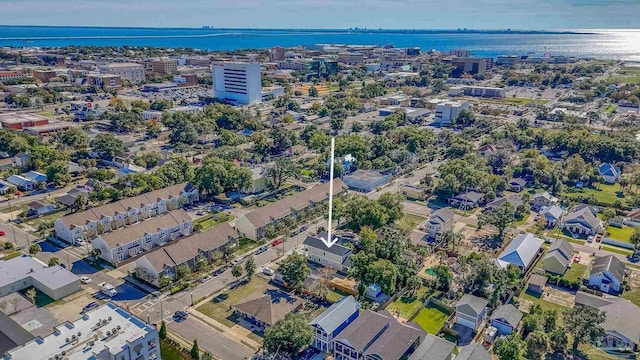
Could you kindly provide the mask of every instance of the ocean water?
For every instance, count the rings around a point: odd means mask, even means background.
[[[256,29],[183,29],[135,28],[60,27],[0,26],[0,46],[23,47],[27,46],[52,47],[71,45],[88,46],[123,46],[186,47],[211,50],[260,49],[281,46],[285,47],[323,43],[329,44],[392,45],[399,47],[419,47],[424,50],[433,49],[444,51],[454,48],[470,49],[475,56],[493,56],[509,54],[517,55],[550,53],[554,55],[561,55],[635,61],[640,61],[640,30],[587,30],[570,33],[557,32],[553,33],[459,32],[451,31],[396,32],[392,31],[354,32],[343,30],[278,30]]]

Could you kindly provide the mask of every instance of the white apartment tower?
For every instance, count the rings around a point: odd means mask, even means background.
[[[214,97],[239,104],[248,105],[261,102],[262,98],[261,93],[261,81],[260,64],[256,63],[222,63],[213,66],[213,79]]]
[[[434,122],[440,126],[450,126],[457,118],[460,112],[464,110],[469,110],[470,106],[468,102],[462,101],[460,102],[447,102],[441,103],[436,105]]]

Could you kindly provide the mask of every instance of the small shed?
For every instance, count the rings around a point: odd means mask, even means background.
[[[542,295],[544,290],[544,286],[546,285],[548,279],[547,277],[536,274],[532,274],[529,279],[528,283],[527,284],[527,291],[528,291],[534,294],[541,295]]]

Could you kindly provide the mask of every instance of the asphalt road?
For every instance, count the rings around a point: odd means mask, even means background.
[[[190,341],[197,338],[200,349],[209,352],[218,358],[226,360],[241,360],[249,357],[255,353],[252,349],[247,347],[228,338],[217,330],[192,317],[180,322],[172,322],[168,324],[168,329],[178,334],[184,338]]]

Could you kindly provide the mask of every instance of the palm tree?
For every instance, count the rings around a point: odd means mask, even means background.
[[[48,266],[54,266],[59,265],[59,259],[56,257],[51,257],[48,262]]]

